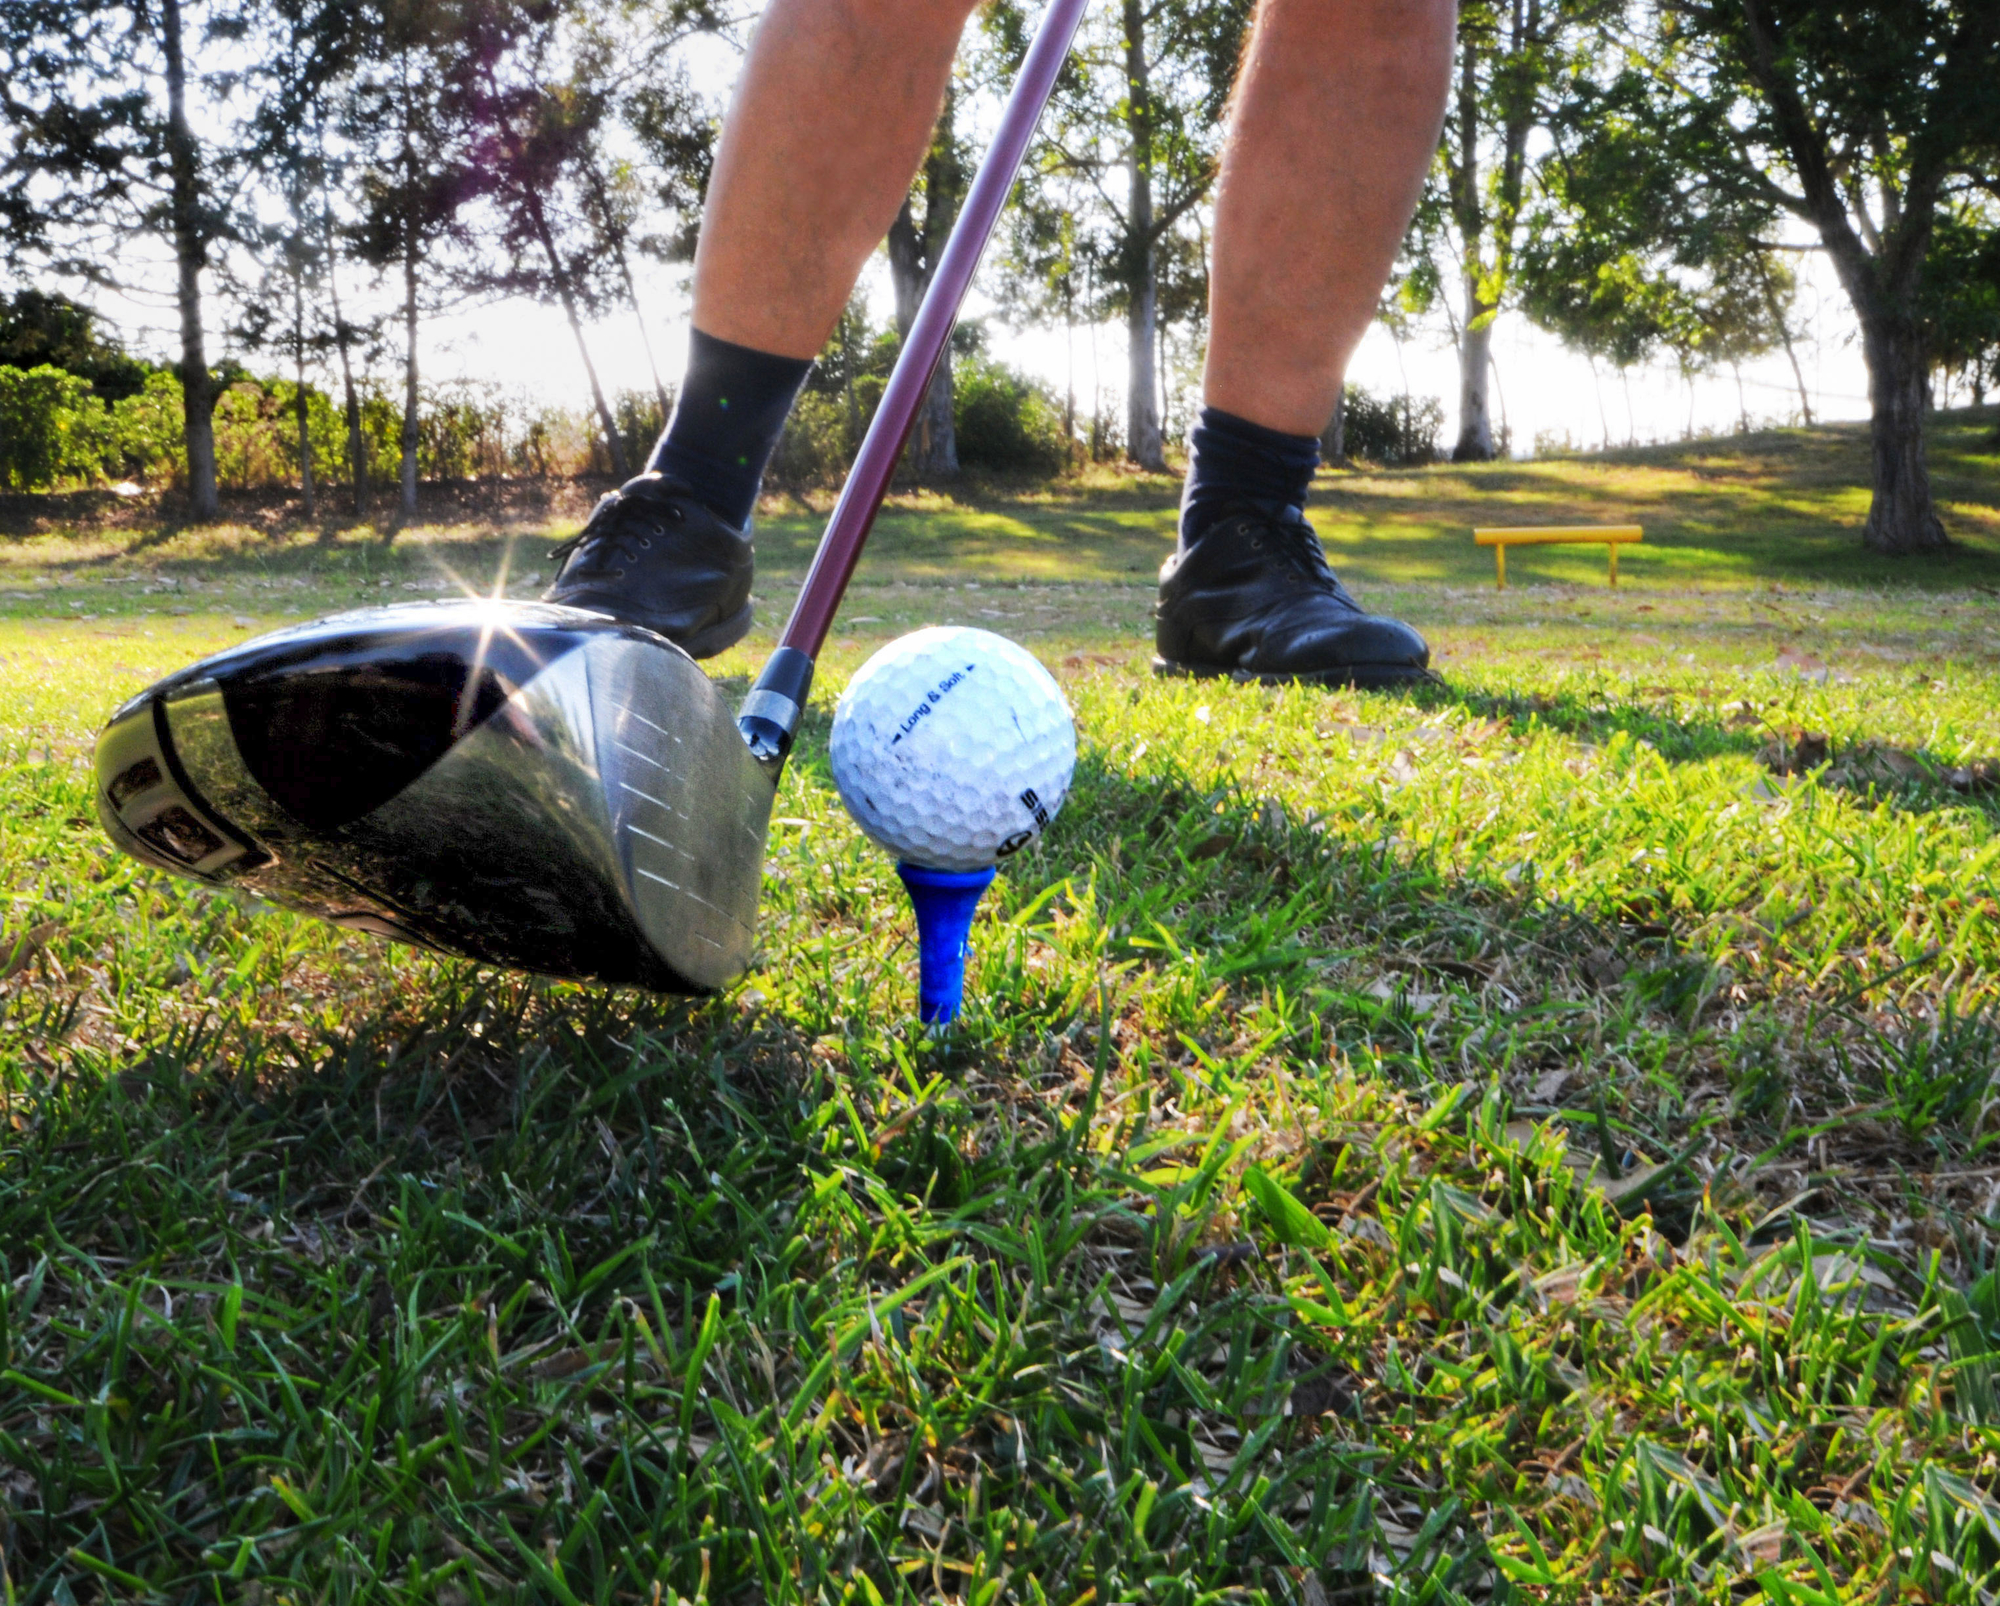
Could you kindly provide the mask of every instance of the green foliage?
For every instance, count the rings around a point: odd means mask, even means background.
[[[1809,0],[1673,0],[1672,4],[1630,7],[1591,73],[1640,115],[1659,162],[1670,165],[1673,202],[1666,215],[1720,220],[1717,238],[1744,237],[1733,216],[1785,211],[1817,232],[1861,326],[1878,433],[1872,503],[1862,539],[1876,550],[1898,554],[1938,553],[1949,538],[1933,502],[1923,450],[1925,364],[1920,289],[1939,214],[1953,194],[1988,184],[2000,152],[2000,12],[1987,0],[1907,0],[1850,8]]]
[[[142,481],[184,484],[186,475],[183,392],[179,379],[171,370],[161,369],[149,374],[140,392],[119,402],[113,411],[113,454],[107,467],[122,477]]]
[[[41,489],[108,476],[158,484],[186,484],[182,388],[172,370],[152,370],[138,391],[105,408],[80,377],[47,367],[27,372],[0,367],[7,407],[2,482],[18,489]],[[451,384],[424,390],[419,403],[419,475],[430,480],[504,475],[567,476],[605,468],[590,422],[577,414],[529,404],[490,385]],[[295,485],[300,477],[296,382],[284,378],[261,379],[240,369],[219,385],[214,420],[218,482],[224,489],[243,490]],[[332,398],[316,386],[307,385],[307,427],[316,475],[322,483],[352,479],[345,416]],[[375,476],[393,478],[400,468],[402,411],[397,397],[373,387],[360,398],[363,439]],[[650,395],[630,393],[620,398],[620,416],[636,455],[643,458],[657,432],[658,402]]]
[[[1341,445],[1346,458],[1390,466],[1424,465],[1437,460],[1439,438],[1444,426],[1444,407],[1436,397],[1414,398],[1407,394],[1378,396],[1351,382],[1344,389]]]
[[[960,462],[967,467],[1014,473],[1058,474],[1066,465],[1070,447],[1059,408],[1043,389],[1012,369],[983,356],[957,362],[954,373],[954,418]]]
[[[419,412],[418,441],[419,477],[429,479],[464,479],[483,473],[504,472],[508,462],[505,435],[508,414],[497,398],[488,388],[459,385],[432,394]]]
[[[858,302],[848,310],[822,358],[809,375],[766,475],[771,486],[798,489],[836,485],[852,462],[881,395],[899,346],[893,330],[872,328]],[[1008,474],[1059,474],[1070,457],[1060,408],[1041,386],[986,354],[981,328],[970,322],[957,328],[953,337],[954,421],[959,459],[965,468]]]
[[[1713,121],[1675,118],[1669,89],[1638,67],[1627,67],[1603,85],[1582,74],[1571,82],[1556,125],[1560,157],[1547,164],[1518,265],[1523,303],[1531,318],[1576,348],[1626,369],[1666,349],[1686,372],[1751,357],[1777,344],[1795,282],[1786,266],[1772,259],[1767,243],[1776,230],[1777,205],[1756,187],[1688,184],[1694,145],[1727,137]]]
[[[2000,221],[1991,208],[1962,204],[1940,218],[1927,263],[1922,294],[1927,354],[1936,367],[1966,376],[1977,393],[2000,382]]]
[[[87,379],[100,399],[113,404],[141,390],[147,377],[149,367],[126,354],[115,340],[104,335],[95,311],[66,297],[30,287],[18,290],[11,298],[0,299],[0,364],[24,370],[49,365]]]
[[[613,403],[614,418],[626,456],[635,473],[643,466],[665,426],[666,420],[658,397],[649,392],[626,390],[617,395]]]
[[[14,490],[38,490],[64,482],[95,478],[111,431],[108,414],[87,380],[46,363],[30,370],[0,365],[0,486]]]

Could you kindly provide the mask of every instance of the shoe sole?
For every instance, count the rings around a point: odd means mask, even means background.
[[[718,655],[741,640],[749,632],[753,619],[753,605],[747,602],[737,613],[688,639],[677,643],[693,658],[698,660]]]
[[[591,602],[570,601],[551,594],[545,594],[543,600],[603,614],[652,631],[678,646],[692,658],[699,660],[718,655],[742,639],[748,632],[753,621],[753,604],[747,602],[733,615],[685,639],[658,625],[645,616]]]
[[[1220,679],[1271,686],[1301,684],[1360,689],[1388,689],[1427,684],[1444,685],[1443,677],[1433,670],[1404,664],[1353,664],[1312,671],[1264,672],[1220,666],[1178,663],[1155,656],[1152,660],[1152,674],[1162,678]]]

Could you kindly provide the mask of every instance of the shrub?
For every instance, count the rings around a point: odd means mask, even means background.
[[[106,463],[112,472],[135,480],[183,483],[186,475],[182,386],[176,373],[163,369],[149,373],[140,391],[117,402],[111,411],[111,439]]]
[[[296,474],[296,453],[286,431],[288,420],[279,416],[268,391],[254,380],[241,380],[227,386],[217,398],[213,415],[217,484],[223,488],[238,489],[285,482]]]
[[[595,468],[601,454],[595,417],[572,411],[545,406],[526,418],[509,456],[515,472],[539,478],[572,476]]]
[[[461,479],[506,472],[508,465],[509,410],[494,384],[460,381],[433,388],[420,398],[418,414],[418,473],[424,479]]]
[[[96,479],[111,435],[109,415],[87,380],[44,363],[29,369],[0,366],[0,485],[16,490],[45,489],[60,482]]]
[[[626,389],[618,394],[613,403],[614,419],[622,446],[636,474],[647,460],[665,425],[659,398],[653,393]]]
[[[1070,450],[1060,408],[1045,392],[1018,373],[982,355],[961,361],[955,369],[954,416],[959,459],[962,466],[1005,472],[1053,474],[1063,470]]]
[[[1344,456],[1392,466],[1420,465],[1436,461],[1439,455],[1437,440],[1444,423],[1444,407],[1436,397],[1414,398],[1408,395],[1378,397],[1359,386],[1348,384],[1343,395],[1344,427]],[[1327,455],[1336,456],[1328,440]]]
[[[798,396],[766,473],[769,484],[796,489],[834,484],[843,476],[858,450],[860,433],[845,394],[807,389]]]

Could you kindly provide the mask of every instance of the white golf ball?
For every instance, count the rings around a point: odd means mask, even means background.
[[[961,627],[930,627],[899,638],[874,655],[855,675],[837,704],[831,735],[831,768],[848,811],[869,837],[902,860],[937,870],[985,869],[1030,843],[1046,829],[1067,794],[1076,759],[1073,718],[1055,680],[1025,648],[987,631]]]

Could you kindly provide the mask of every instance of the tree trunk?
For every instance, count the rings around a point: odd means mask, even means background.
[[[1469,278],[1466,288],[1466,322],[1460,344],[1460,412],[1458,437],[1451,456],[1454,462],[1489,462],[1495,454],[1490,402],[1491,341],[1494,310],[1480,306],[1476,283]]]
[[[530,195],[528,199],[529,215],[549,266],[549,270],[586,372],[593,401],[603,432],[612,469],[621,482],[631,477],[627,456],[589,351],[569,277],[559,254],[538,197]]]
[[[635,280],[630,267],[627,236],[624,226],[616,220],[602,175],[594,158],[586,160],[584,170],[597,211],[599,236],[611,246],[628,299],[632,306],[642,347],[654,385],[663,425],[671,418],[672,400],[658,368],[647,322],[637,293]]]
[[[907,196],[886,238],[899,339],[906,339],[929,284],[936,253],[949,229],[949,216],[955,215],[955,203],[946,200],[928,170],[926,176],[926,221],[920,231]],[[951,350],[948,343],[935,371],[906,450],[906,465],[918,483],[954,478],[960,473],[955,434],[955,391]],[[931,209],[946,206],[951,209],[934,223]]]
[[[1345,384],[1337,392],[1332,416],[1321,437],[1321,452],[1323,460],[1330,464],[1340,464],[1346,462],[1345,435]]]
[[[357,517],[365,514],[368,497],[367,445],[363,434],[360,404],[353,374],[351,351],[352,332],[345,322],[337,287],[337,257],[335,252],[330,207],[323,196],[323,234],[325,240],[328,290],[333,314],[335,340],[340,360],[352,490],[353,510]]]
[[[1127,456],[1140,467],[1158,473],[1166,470],[1157,401],[1158,379],[1155,358],[1155,328],[1157,320],[1156,286],[1149,266],[1141,272],[1128,307],[1127,329],[1128,341]],[[1150,264],[1151,251],[1144,252]]]
[[[955,390],[953,373],[947,350],[935,371],[913,431],[908,450],[911,470],[919,482],[955,479],[960,472],[955,431]]]
[[[1914,316],[1877,307],[1860,310],[1871,402],[1872,500],[1863,538],[1867,548],[1887,554],[1903,555],[1944,550],[1950,542],[1933,504],[1925,453],[1924,430],[1927,384],[1921,331]]]
[[[1814,423],[1809,392],[1797,354],[1785,311],[1778,298],[1768,264],[1761,255],[1758,260],[1761,284],[1764,293],[1767,309],[1775,325],[1793,373],[1800,399],[1803,424],[1810,429]]]
[[[202,216],[198,154],[186,113],[185,68],[180,0],[162,0],[161,22],[168,95],[168,157],[170,173],[170,218],[177,264],[185,443],[193,517],[198,521],[211,521],[219,516],[213,424],[215,388],[206,362],[200,279],[206,263],[206,242]]]
[[[301,504],[303,517],[309,521],[316,517],[312,454],[309,425],[309,407],[306,381],[303,276],[294,272],[294,337],[296,390],[295,399],[301,481]]]
[[[419,375],[418,340],[418,255],[416,218],[412,216],[405,220],[404,263],[404,316],[406,343],[405,404],[401,426],[400,519],[406,522],[414,518],[417,512]]]
[[[1127,299],[1128,377],[1126,450],[1129,458],[1145,470],[1166,471],[1158,409],[1157,334],[1157,293],[1153,175],[1154,155],[1149,70],[1145,48],[1145,19],[1142,0],[1123,0],[1123,25],[1130,143],[1128,163],[1129,190],[1124,257]]]
[[[1454,461],[1488,461],[1493,454],[1487,375],[1493,309],[1484,304],[1481,293],[1486,225],[1479,171],[1480,104],[1477,71],[1478,52],[1470,41],[1461,36],[1455,134],[1458,148],[1448,163],[1449,205],[1459,234],[1463,265],[1463,324],[1458,346],[1460,373],[1459,432],[1451,454]]]
[[[1077,454],[1076,425],[1075,352],[1074,310],[1066,291],[1064,308],[1066,344],[1066,378],[1064,412],[1064,466],[1066,470],[1074,468]]]
[[[948,88],[923,170],[924,220],[919,230],[908,196],[893,223],[887,240],[899,338],[906,339],[957,215],[967,181],[955,139],[955,91]],[[952,353],[948,344],[935,371],[905,452],[908,468],[918,483],[955,479],[960,472],[955,429],[955,388]]]

